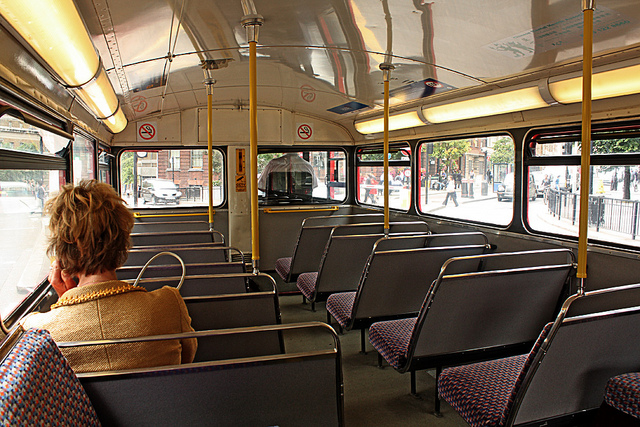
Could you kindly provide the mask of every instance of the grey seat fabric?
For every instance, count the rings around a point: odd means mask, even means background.
[[[413,316],[418,312],[432,281],[436,279],[444,262],[450,258],[457,256],[482,254],[489,249],[488,241],[483,233],[466,233],[434,234],[423,236],[394,236],[377,240],[363,270],[359,275],[359,279],[354,295],[335,293],[328,298],[327,311],[346,329],[365,327],[374,322],[388,318]],[[346,300],[353,301],[350,305]]]
[[[333,345],[320,349],[309,347],[289,352],[214,361],[205,361],[195,364],[160,367],[124,372],[120,371],[80,374],[79,378],[102,424],[126,426],[151,425],[205,425],[214,422],[216,426],[270,425],[343,426],[343,386],[340,348],[334,331],[326,325],[316,322],[296,325],[273,325],[233,330],[211,331],[172,335],[167,338],[194,336],[199,340],[225,335],[251,335],[266,332],[278,334],[291,332],[321,334],[325,343],[333,341]],[[238,396],[261,396],[247,404],[247,400]],[[309,375],[314,377],[313,386],[308,381]],[[298,411],[291,407],[307,409]]]

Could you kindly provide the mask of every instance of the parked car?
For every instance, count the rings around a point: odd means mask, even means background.
[[[157,179],[147,179],[143,180],[141,191],[141,195],[144,203],[149,202],[153,204],[164,203],[172,203],[179,204],[179,200],[182,194],[175,183],[169,180],[156,178]]]
[[[498,201],[507,200],[513,200],[514,190],[514,173],[508,173],[505,177],[502,183],[498,187],[497,195]],[[535,181],[534,175],[530,174],[528,181],[529,187],[527,195],[530,201],[534,201],[537,199],[538,191]]]

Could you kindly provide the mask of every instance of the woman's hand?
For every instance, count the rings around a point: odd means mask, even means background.
[[[66,291],[73,288],[77,286],[76,282],[72,278],[70,275],[60,268],[59,260],[56,260],[52,263],[50,272],[48,278],[49,282],[57,293],[59,297],[63,295]]]

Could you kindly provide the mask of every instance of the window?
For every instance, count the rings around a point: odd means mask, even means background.
[[[357,163],[358,187],[357,201],[363,204],[370,204],[376,206],[384,206],[383,192],[384,188],[384,152],[382,146],[359,148],[356,155]],[[410,208],[411,192],[411,149],[407,143],[389,145],[389,168],[388,172],[389,184],[389,207],[406,211]]]
[[[508,225],[513,218],[514,183],[513,177],[515,157],[515,147],[513,139],[507,135],[490,136],[431,142],[424,142],[418,145],[418,160],[420,175],[418,192],[418,209],[421,213],[498,225]]]
[[[592,135],[588,198],[588,231],[590,239],[638,247],[640,243],[638,236],[640,230],[640,126],[626,126],[614,129],[594,128]],[[527,209],[528,224],[533,230],[545,233],[564,235],[577,238],[579,225],[581,170],[580,164],[581,138],[579,129],[569,129],[561,132],[534,135],[528,141],[525,156],[525,165],[536,186],[536,198],[531,197]]]
[[[47,131],[26,123],[21,119],[5,114],[0,119],[0,260],[0,287],[2,294],[0,301],[0,313],[4,320],[12,313],[35,287],[44,282],[48,274],[50,261],[46,255],[48,218],[42,214],[45,200],[66,182],[66,159],[54,154],[69,146],[70,139]]]
[[[180,158],[189,159],[200,158],[201,164],[208,164],[208,154],[206,150],[197,150],[183,149],[179,150],[125,151],[120,154],[121,195],[130,207],[153,207],[198,206],[208,206],[208,170],[201,168],[192,168],[185,170],[180,170]],[[224,185],[223,154],[219,149],[213,149],[213,205],[218,206],[224,202]]]
[[[93,141],[81,135],[78,134],[74,135],[73,148],[73,180],[75,185],[84,179],[92,179],[96,178],[95,167],[95,150]]]
[[[114,157],[113,156],[108,148],[101,146],[99,147],[98,164],[98,180],[108,184],[113,185],[112,177],[111,174],[113,162]]]
[[[292,152],[273,152],[266,150],[258,154],[258,179],[259,201],[260,205],[307,204],[315,204],[343,202],[346,198],[346,157],[344,151],[318,150],[308,150]]]
[[[169,150],[169,164],[168,169],[174,171],[179,171],[180,169],[180,150]]]

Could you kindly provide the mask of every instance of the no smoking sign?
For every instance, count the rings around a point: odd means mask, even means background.
[[[309,140],[312,138],[313,132],[313,128],[310,124],[306,124],[302,123],[304,124],[299,124],[297,128],[297,138],[300,140]]]
[[[137,141],[139,142],[158,141],[157,132],[157,127],[155,122],[142,122],[138,123],[137,136]]]

